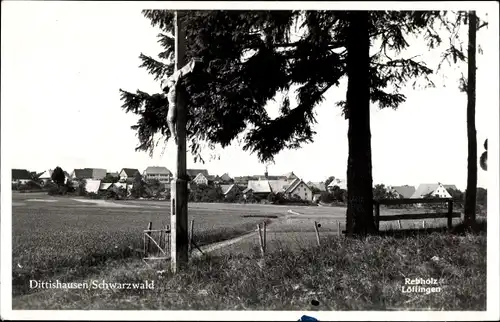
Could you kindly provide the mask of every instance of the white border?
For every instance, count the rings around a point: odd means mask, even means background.
[[[304,314],[314,316],[321,321],[330,320],[365,320],[382,321],[405,320],[423,321],[440,320],[497,320],[500,316],[499,305],[499,205],[497,197],[500,193],[499,184],[499,86],[498,71],[499,51],[492,53],[485,53],[491,61],[492,78],[490,83],[491,121],[489,140],[489,169],[490,181],[488,187],[488,211],[490,215],[488,219],[487,270],[488,274],[487,312],[419,312],[409,311],[391,312],[371,311],[343,312],[265,311],[253,311],[249,312],[235,311],[12,311],[11,306],[12,238],[11,234],[12,194],[10,189],[11,175],[10,153],[15,153],[15,146],[11,146],[10,136],[12,132],[9,123],[10,111],[13,107],[9,102],[8,81],[3,78],[7,64],[2,64],[1,129],[1,211],[1,307],[1,319],[48,320],[222,320],[289,320],[296,321]],[[151,9],[265,9],[304,9],[387,10],[438,10],[442,9],[465,10],[472,9],[489,11],[489,29],[494,48],[498,48],[499,36],[498,3],[493,1],[485,2],[337,2],[191,2],[110,2],[81,1],[47,2],[2,1],[2,16],[6,15],[8,8],[15,6],[76,6],[111,6],[119,10],[124,8]],[[3,26],[2,31],[2,39],[13,35]],[[2,59],[4,54],[2,43]]]

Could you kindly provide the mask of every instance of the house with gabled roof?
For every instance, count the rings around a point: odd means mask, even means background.
[[[347,184],[346,180],[338,178],[334,178],[327,187],[328,191],[332,191],[337,187],[343,190],[347,190]]]
[[[307,181],[307,185],[312,189],[314,188],[321,192],[326,192],[327,190],[327,188],[324,182],[313,182],[309,181],[308,183]]]
[[[52,176],[53,170],[50,169],[43,172],[38,177],[38,179],[40,183],[42,186],[48,183],[48,182],[52,182]]]
[[[74,169],[71,174],[70,177],[71,179],[76,180],[88,179],[92,179],[93,173],[91,169],[85,168],[87,169]]]
[[[241,192],[241,191],[237,185],[235,184],[221,184],[220,187],[224,196],[224,198],[236,198]]]
[[[215,176],[213,176],[209,175],[208,170],[204,169],[186,169],[186,172],[188,177],[190,181],[195,183],[198,184],[208,185],[213,183]]]
[[[205,173],[203,172],[198,172],[198,173],[191,181],[199,185],[209,185],[213,183],[215,179],[215,177],[211,175],[205,175]]]
[[[229,173],[225,173],[221,176],[220,177],[221,181],[227,184],[230,183],[234,183],[234,180],[227,174]]]
[[[442,198],[450,198],[452,197],[447,190],[451,188],[456,190],[456,186],[454,185],[445,185],[440,183],[436,183],[432,184],[427,183],[425,184],[420,184],[416,190],[411,197],[412,198],[423,198],[428,195],[437,197]]]
[[[165,184],[169,184],[171,181],[173,177],[173,175],[170,170],[165,167],[157,166],[149,166],[144,170],[143,174],[143,178],[146,180],[153,180],[153,179],[157,180],[161,183]]]
[[[388,189],[389,191],[398,197],[407,199],[412,197],[416,190],[414,186],[404,185],[402,186],[389,186]]]
[[[88,179],[101,180],[105,178],[107,172],[106,169],[94,168],[85,168],[83,169],[74,169],[69,178],[75,180]]]
[[[289,196],[294,196],[298,197],[303,200],[313,201],[313,194],[311,189],[302,179],[296,178],[288,185],[285,190],[285,194]]]
[[[30,173],[28,170],[24,169],[12,169],[12,183],[25,184],[30,181],[31,181],[32,178]]]
[[[190,179],[191,180],[192,180],[200,173],[202,173],[205,178],[208,178],[209,175],[208,170],[204,169],[186,169],[186,173]]]
[[[257,197],[264,198],[272,192],[275,193],[282,193],[289,198],[294,196],[298,197],[303,200],[307,200],[311,201],[313,197],[312,191],[308,185],[300,178],[297,178],[291,181],[285,179],[273,180],[249,180],[248,183],[247,189],[244,190],[244,194],[250,191]]]
[[[247,185],[247,189],[245,189],[245,193],[251,192],[255,197],[260,198],[267,198],[267,197],[272,191],[268,181],[266,180],[249,180]]]
[[[132,168],[123,168],[119,173],[120,181],[123,182],[129,182],[133,181],[137,173],[140,173],[138,169]]]

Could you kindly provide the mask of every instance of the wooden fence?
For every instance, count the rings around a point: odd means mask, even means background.
[[[388,199],[374,200],[375,214],[375,222],[377,230],[379,231],[380,221],[411,220],[428,219],[443,218],[447,218],[447,223],[448,229],[452,229],[452,222],[453,218],[461,218],[461,213],[457,212],[453,212],[453,200],[449,198],[440,198],[428,199],[420,198],[418,199]],[[380,205],[391,205],[414,204],[435,204],[437,203],[447,203],[448,207],[446,212],[420,213],[394,214],[380,216]]]

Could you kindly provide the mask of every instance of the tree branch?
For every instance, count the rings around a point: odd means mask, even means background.
[[[482,28],[486,26],[488,26],[488,22],[484,22],[483,24],[477,27],[476,31],[478,31]]]

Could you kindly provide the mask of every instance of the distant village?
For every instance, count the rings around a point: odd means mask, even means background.
[[[223,198],[233,198],[237,195],[242,195],[245,199],[250,196],[260,199],[267,198],[269,194],[280,194],[287,198],[299,199],[306,202],[318,202],[323,193],[347,190],[346,180],[332,176],[322,182],[307,182],[292,172],[281,175],[269,175],[266,170],[262,175],[240,176],[231,177],[227,172],[221,175],[212,175],[205,169],[187,169],[187,174],[189,178],[189,187],[193,184],[211,187],[220,187]],[[109,172],[105,169],[95,168],[74,169],[71,173],[64,171],[66,182],[77,184],[84,182],[86,192],[97,193],[112,190],[123,189],[130,194],[138,175],[145,182],[155,181],[163,186],[164,190],[169,191],[173,176],[172,172],[165,167],[159,166],[149,166],[142,172],[133,168],[124,168],[117,172]],[[433,196],[443,198],[452,198],[448,189],[458,190],[455,185],[437,183],[421,184],[416,188],[408,185],[383,187],[388,194],[396,198],[422,198],[426,196]],[[29,171],[25,169],[12,169],[12,181],[13,187],[35,182],[42,187],[52,182],[53,169],[38,173]]]

